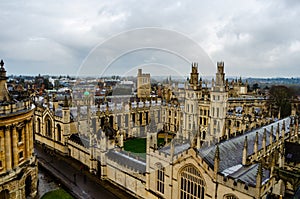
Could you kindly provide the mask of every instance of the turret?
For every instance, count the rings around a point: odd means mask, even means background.
[[[198,75],[199,77],[198,68],[198,64],[196,63],[192,63],[192,72],[190,74],[190,78],[189,82],[191,87],[195,90],[197,90],[198,86]]]
[[[70,121],[70,111],[67,97],[66,95],[63,103],[63,109],[62,107],[63,116],[62,114],[63,118],[64,123],[69,123]]]
[[[225,79],[224,66],[224,62],[217,62],[217,66],[216,81],[216,85],[217,87],[221,87],[225,86]]]
[[[0,101],[10,101],[10,97],[9,93],[7,89],[7,85],[6,82],[8,78],[6,76],[6,71],[4,67],[4,63],[2,59],[0,62],[1,69],[0,67]]]

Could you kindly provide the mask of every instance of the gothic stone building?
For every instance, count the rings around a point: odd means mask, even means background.
[[[1,64],[0,73],[0,149],[1,147],[0,155],[0,198],[20,198],[35,197],[37,193],[37,184],[38,174],[37,161],[34,152],[32,127],[34,110],[34,106],[29,98],[26,98],[19,95],[17,97],[10,94],[6,88],[6,72],[4,68],[4,63],[1,59],[0,66]]]
[[[266,98],[248,93],[244,84],[240,81],[232,84],[225,80],[224,62],[217,63],[216,77],[210,88],[199,79],[197,65],[193,64],[190,81],[178,92],[183,94],[182,98],[170,97],[169,100],[132,102],[116,104],[107,102],[100,105],[91,105],[88,95],[84,96],[80,103],[87,106],[69,107],[67,97],[59,108],[48,102],[39,104],[35,116],[35,130],[36,140],[48,147],[78,160],[89,167],[90,171],[96,173],[100,178],[108,180],[116,184],[136,197],[145,198],[195,198],[206,199],[211,198],[230,199],[265,198],[270,194],[283,195],[288,191],[294,192],[297,184],[287,180],[280,180],[277,168],[285,169],[286,165],[284,153],[284,143],[288,141],[299,143],[298,119],[296,116],[280,119],[268,114],[266,103]],[[124,140],[130,137],[145,137],[147,143],[145,154],[133,154],[123,150]],[[160,135],[165,135],[165,145],[158,147],[158,139]],[[168,138],[173,138],[170,143]]]

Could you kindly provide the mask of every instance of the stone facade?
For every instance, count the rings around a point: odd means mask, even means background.
[[[34,154],[33,131],[33,122],[34,106],[29,98],[25,98],[21,101],[15,100],[8,92],[6,89],[6,72],[3,66],[4,64],[1,59],[0,80],[0,89],[1,91],[0,96],[0,149],[1,147],[0,156],[0,198],[22,198],[35,197],[37,193],[37,189],[38,171],[36,158]]]
[[[87,94],[79,103],[73,99],[73,103],[81,106],[70,107],[67,98],[61,102],[62,106],[53,108],[50,102],[44,103],[37,103],[38,107],[34,115],[36,140],[47,147],[72,157],[89,167],[90,171],[96,174],[101,178],[109,180],[135,196],[143,198],[218,198],[222,199],[251,198],[266,198],[269,194],[284,195],[284,189],[278,189],[278,175],[274,171],[277,167],[284,168],[285,160],[283,154],[284,144],[287,140],[299,143],[299,135],[297,111],[293,111],[294,116],[286,118],[276,118],[268,113],[267,99],[263,96],[248,93],[246,84],[240,80],[235,83],[229,84],[225,78],[224,63],[219,61],[215,79],[213,79],[210,87],[199,78],[197,64],[192,63],[192,70],[190,79],[182,89],[175,86],[174,91],[178,96],[163,97],[163,100],[149,101],[145,99],[139,101],[116,103],[104,101],[103,104],[93,105]],[[133,154],[123,150],[124,141],[133,137],[142,137],[146,139],[147,146],[145,154]],[[158,145],[158,138],[165,138],[164,146]],[[167,89],[172,90],[173,86],[169,84]]]

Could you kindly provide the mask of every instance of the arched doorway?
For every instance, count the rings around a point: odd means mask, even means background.
[[[25,181],[25,195],[26,197],[30,196],[31,192],[32,181],[31,176],[28,176]]]
[[[180,198],[183,199],[191,198],[196,199],[204,199],[205,191],[205,183],[203,178],[200,172],[192,165],[188,165],[182,169],[179,175],[180,183],[179,182]]]

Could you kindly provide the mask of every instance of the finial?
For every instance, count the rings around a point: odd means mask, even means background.
[[[2,60],[1,58],[0,64],[1,68],[3,68],[4,64],[3,58]]]
[[[244,148],[246,148],[247,150],[248,146],[247,136],[245,136],[244,144]]]
[[[219,149],[219,145],[216,146],[215,157],[213,157],[217,160],[220,160],[220,154]]]
[[[0,64],[1,68],[3,68],[4,64],[3,58],[2,60],[1,58]]]
[[[257,171],[257,175],[258,175],[262,176],[263,172],[262,164],[263,163],[259,162]]]

